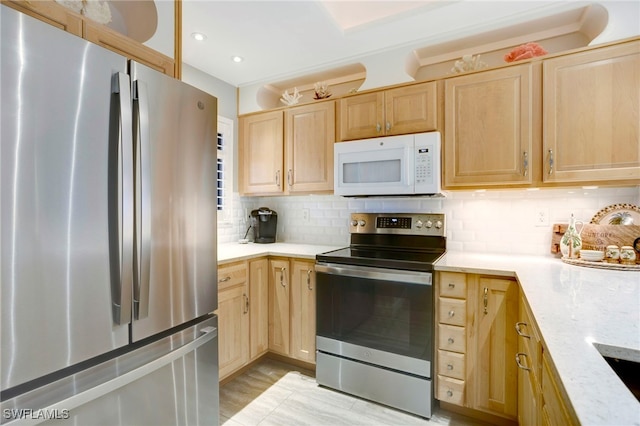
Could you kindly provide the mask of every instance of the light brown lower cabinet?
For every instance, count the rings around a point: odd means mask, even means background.
[[[438,272],[436,283],[437,350],[436,355],[436,398],[447,403],[506,419],[517,420],[517,368],[513,361],[517,351],[517,337],[513,327],[518,314],[518,283],[509,278],[447,272]]]
[[[263,258],[220,265],[218,269],[218,308],[217,312],[219,325],[219,357],[220,379],[224,379],[239,369],[267,352],[268,348],[268,334],[267,330],[268,312],[268,258]]]
[[[269,262],[270,273],[269,286],[269,350],[288,357],[315,364],[315,279],[314,262],[300,259],[278,258],[272,258]]]
[[[243,261],[219,266],[218,271],[218,308],[216,312],[218,316],[219,354],[219,378],[223,379],[244,365],[249,361],[249,307],[247,262]]]
[[[518,407],[518,419],[520,425],[578,425],[579,423],[563,388],[542,342],[541,335],[535,323],[524,296],[520,302],[520,309],[519,320],[515,324],[515,329],[518,336],[518,353],[516,357],[516,364],[519,368],[518,378],[519,382]]]

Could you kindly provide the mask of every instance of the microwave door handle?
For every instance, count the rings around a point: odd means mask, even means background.
[[[136,224],[137,241],[136,248],[137,263],[136,280],[134,287],[134,309],[135,319],[142,319],[147,317],[149,312],[149,292],[151,227],[150,200],[150,184],[151,180],[150,165],[149,104],[147,87],[144,81],[136,80],[133,85],[134,89],[133,93],[135,120],[134,130],[136,151]]]

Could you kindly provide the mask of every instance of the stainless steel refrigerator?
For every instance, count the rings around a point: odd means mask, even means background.
[[[0,9],[0,78],[1,120],[0,179],[1,423],[100,425],[218,425],[218,360],[217,317],[211,313],[217,308],[216,213],[216,148],[217,100],[210,95],[1,4]]]

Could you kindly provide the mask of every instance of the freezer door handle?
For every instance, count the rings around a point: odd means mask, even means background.
[[[142,319],[147,317],[149,313],[150,253],[151,231],[150,196],[150,185],[151,179],[150,160],[149,109],[147,87],[144,81],[134,80],[133,85],[134,129],[136,153],[136,215],[136,272],[134,290],[134,311],[135,319]]]
[[[112,301],[113,318],[116,325],[126,324],[131,321],[133,274],[134,214],[132,201],[134,193],[133,182],[133,157],[130,84],[129,75],[122,73],[117,73],[113,75],[112,86],[112,91],[117,97],[118,116],[117,171],[117,182],[115,190],[117,201],[114,206],[118,211],[113,213],[117,218],[117,232],[111,233],[117,237],[116,247],[118,252],[113,261],[117,259],[118,265],[112,264]]]

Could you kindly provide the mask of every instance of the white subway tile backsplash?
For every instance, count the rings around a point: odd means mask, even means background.
[[[550,252],[552,223],[567,223],[572,212],[577,219],[588,223],[593,215],[606,206],[618,203],[640,204],[640,187],[625,187],[624,188],[572,189],[509,190],[480,192],[466,191],[448,192],[446,198],[347,198],[331,195],[314,195],[279,197],[240,197],[236,192],[231,201],[233,211],[227,224],[219,227],[218,238],[219,242],[232,242],[243,237],[249,223],[243,213],[264,205],[278,212],[278,241],[335,245],[347,245],[349,241],[348,222],[351,213],[358,212],[437,212],[446,214],[447,238],[447,247],[451,249],[483,252],[546,255]],[[541,208],[547,209],[549,214],[549,226],[539,227],[535,226],[536,211]],[[309,209],[309,220],[305,221],[302,210]]]

